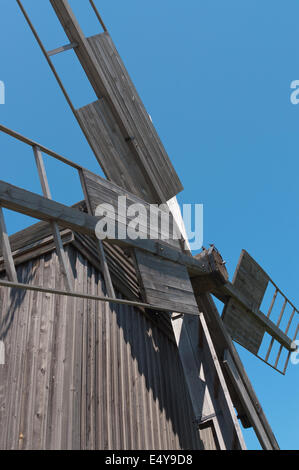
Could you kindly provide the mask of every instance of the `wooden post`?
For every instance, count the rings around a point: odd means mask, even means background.
[[[4,259],[6,271],[9,279],[12,282],[18,282],[16,271],[12,254],[9,239],[7,232],[4,216],[3,211],[1,205],[0,207],[0,233],[2,249],[2,254]]]
[[[56,250],[59,260],[61,268],[65,278],[66,287],[68,291],[73,291],[73,281],[71,273],[68,266],[66,256],[64,250],[60,233],[59,228],[56,222],[49,222],[52,228]],[[40,150],[37,146],[34,146],[33,149],[37,167],[42,188],[44,196],[49,199],[52,199],[47,177],[43,159],[42,154]]]

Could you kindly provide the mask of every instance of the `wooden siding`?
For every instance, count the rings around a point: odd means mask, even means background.
[[[148,319],[139,310],[129,307],[96,303],[92,301],[51,296],[47,294],[17,291],[0,288],[1,313],[0,340],[4,342],[6,362],[0,369],[0,449],[213,449],[217,447],[211,427],[198,432],[194,427],[190,400],[176,346]],[[19,280],[24,283],[41,284],[62,289],[63,285],[58,259],[55,253],[51,252],[22,264],[17,267]],[[75,289],[102,296],[104,290],[102,276],[71,244],[66,250],[75,279]]]

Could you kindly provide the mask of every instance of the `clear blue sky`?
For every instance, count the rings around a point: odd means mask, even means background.
[[[298,233],[299,107],[290,103],[290,83],[299,78],[298,26],[299,6],[298,1],[258,0],[150,0],[102,0],[96,2],[121,55],[154,122],[185,188],[178,200],[182,203],[203,203],[205,210],[205,244],[215,243],[227,261],[229,272],[232,277],[242,248],[247,249],[268,272],[295,304],[299,305],[298,288]],[[15,2],[1,0],[0,33],[0,79],[6,84],[6,104],[0,107],[0,122],[50,147],[95,172],[99,172],[99,167],[79,128]],[[299,449],[299,437],[297,425],[299,418],[298,390],[299,382],[299,366],[290,366],[286,377],[281,376],[239,347],[244,363],[282,449]],[[36,192],[40,190],[30,149],[0,134],[2,160],[1,179]],[[47,0],[23,0],[47,48],[52,49],[68,42]],[[94,94],[81,71],[72,51],[53,59],[77,108],[94,100]],[[82,198],[78,180],[73,173],[46,160],[53,194],[56,200],[70,204]],[[74,0],[70,2],[80,14],[85,34],[90,35],[99,32],[98,24],[86,0]],[[27,218],[6,212],[9,231],[14,232],[30,222]],[[248,447],[253,449],[260,447],[250,431],[245,433]]]

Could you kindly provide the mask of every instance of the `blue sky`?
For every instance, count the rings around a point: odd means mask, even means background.
[[[276,0],[185,0],[150,0],[102,0],[96,2],[120,53],[150,114],[185,188],[179,199],[180,203],[204,203],[204,244],[215,243],[227,262],[228,269],[232,277],[242,248],[246,249],[264,268],[294,303],[298,306],[298,233],[299,107],[290,103],[291,81],[299,79],[298,27],[299,3],[294,0],[283,2]],[[49,147],[95,172],[101,171],[14,0],[0,0],[1,7],[0,28],[0,78],[6,85],[6,104],[0,106],[0,122]],[[286,378],[280,375],[239,347],[238,350],[282,449],[299,449],[299,437],[297,426],[299,415],[297,388],[299,384],[299,366],[290,365]],[[40,189],[31,150],[7,137],[0,134],[1,155],[5,164],[1,166],[1,179],[40,193]],[[77,108],[94,100],[94,95],[72,51],[54,57],[54,62]],[[47,0],[23,0],[48,50],[68,42]],[[68,205],[82,199],[78,178],[74,173],[46,159],[53,198]],[[87,2],[72,0],[71,4],[80,16],[84,32],[88,35],[99,33],[99,26]],[[9,230],[13,232],[29,224],[30,219],[5,211]],[[248,448],[260,448],[252,432],[245,432]]]

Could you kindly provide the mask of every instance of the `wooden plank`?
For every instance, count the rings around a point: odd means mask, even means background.
[[[78,46],[75,51],[99,99],[104,98],[121,131],[123,138],[127,143],[135,158],[131,162],[145,171],[141,183],[146,191],[148,181],[155,191],[153,199],[151,193],[147,194],[148,202],[156,203],[165,202],[170,199],[183,189],[178,177],[161,142],[132,82],[110,37],[107,32],[93,37],[87,40],[82,31],[67,1],[63,0],[50,0],[55,12],[71,42],[76,42]],[[130,177],[129,171],[126,176]]]
[[[71,208],[59,203],[36,194],[17,187],[5,182],[0,181],[0,205],[8,209],[13,210],[38,219],[48,221],[55,221],[59,225],[95,238],[95,232],[98,218],[85,213],[77,209]],[[142,240],[138,239],[134,240],[128,238],[124,240],[115,239],[108,242],[128,247],[135,248],[157,255],[164,259],[172,261],[180,265],[186,266],[190,275],[195,275],[210,276],[211,269],[209,263],[204,260],[199,261],[190,256],[183,253],[158,241],[152,240]]]
[[[263,444],[265,450],[272,450],[273,448],[269,439],[261,423],[258,415],[256,410],[253,405],[240,376],[232,358],[228,350],[225,350],[223,362],[231,378],[234,383],[235,387],[244,406],[252,423],[252,425],[259,439]]]
[[[104,276],[107,292],[108,296],[114,298],[116,297],[113,285],[111,278],[109,269],[102,241],[97,239],[96,246],[99,257],[101,265],[101,269]],[[92,215],[93,213],[92,207],[89,200],[88,193],[86,185],[86,181],[84,177],[84,174],[82,170],[80,170],[79,173],[81,184],[85,198],[86,203],[88,212]]]
[[[184,372],[185,379],[187,384],[194,414],[195,421],[199,424],[204,416],[212,416],[216,414],[209,392],[206,388],[205,378],[202,376],[201,369],[202,360],[197,345],[192,344],[192,336],[190,339],[190,323],[188,326],[182,317],[173,321],[173,327],[178,349]],[[216,422],[216,431],[218,443],[221,450],[225,450],[226,446],[219,426]],[[198,332],[198,323],[193,321],[193,327]]]
[[[57,223],[51,220],[50,224],[52,229],[56,250],[59,260],[62,272],[64,276],[65,280],[66,288],[70,291],[72,291],[74,282],[70,269],[67,262],[59,229]],[[36,163],[41,184],[43,192],[45,198],[52,199],[47,177],[46,171],[41,151],[36,145],[33,149]]]
[[[146,171],[136,159],[134,152],[124,138],[122,133],[104,98],[85,106],[76,111],[76,116],[93,151],[107,178],[121,187],[148,201],[156,202],[157,197],[154,189],[151,183],[146,176]]]
[[[3,211],[1,205],[0,208],[0,236],[2,248],[3,257],[4,257],[5,266],[7,273],[8,279],[13,282],[18,282],[17,275],[12,255],[9,239],[7,232],[4,216]]]
[[[246,450],[246,446],[239,423],[237,418],[229,392],[213,343],[208,327],[203,314],[201,312],[199,319],[202,329],[202,347],[204,354],[206,368],[210,374],[214,371],[214,378],[217,382],[215,393],[215,398],[220,404],[225,421],[224,426],[231,428],[231,448],[234,449],[236,448]],[[186,321],[189,321],[187,317]]]
[[[228,283],[221,288],[224,294],[229,295],[230,299],[225,306],[222,317],[224,323],[225,323],[232,338],[254,354],[257,355],[261,345],[265,332],[267,332],[281,344],[289,350],[292,350],[292,341],[264,313],[259,310],[270,279],[269,277],[253,258],[244,250],[242,251],[232,284]]]
[[[260,422],[267,435],[273,450],[279,450],[279,446],[264,412],[244,367],[237,351],[229,334],[228,333],[225,325],[221,319],[211,296],[207,294],[203,294],[196,297],[197,303],[198,301],[199,310],[203,312],[207,323],[218,358],[223,359],[224,351],[228,349],[234,361],[234,363],[243,382],[246,390],[257,413]],[[236,387],[228,375],[227,383],[232,397],[236,392]],[[244,408],[242,404],[239,400],[234,402],[234,403],[241,418],[244,412]],[[263,440],[259,439],[263,448],[265,448]]]
[[[231,297],[224,308],[222,317],[227,329],[233,340],[237,342],[252,353],[257,355],[263,340],[265,332],[265,328],[250,311],[245,309]]]
[[[125,191],[117,185],[102,178],[87,170],[82,170],[82,174],[84,181],[84,185],[86,193],[86,198],[94,215],[99,204],[109,204],[113,209],[110,215],[113,221],[116,215],[116,220],[121,220],[129,225],[135,218],[137,214],[127,215],[128,208],[134,204],[142,206],[143,210],[140,214],[139,229],[145,238],[155,240],[159,240],[168,245],[181,251],[181,242],[172,235],[180,233],[172,214],[167,205],[161,205],[155,209],[156,213],[153,213],[154,209],[149,203],[137,197],[129,191]],[[126,204],[120,204],[119,197],[126,197]],[[167,231],[168,227],[166,223],[161,223],[164,219],[169,222],[169,234]],[[120,213],[121,209],[124,213]]]
[[[143,252],[139,250],[135,250],[136,265],[141,281],[145,299],[149,303],[154,303],[164,308],[169,308],[170,311],[178,311],[184,307],[185,311],[196,314],[198,311],[187,269],[183,266],[178,265],[170,261],[163,260],[160,258]]]

